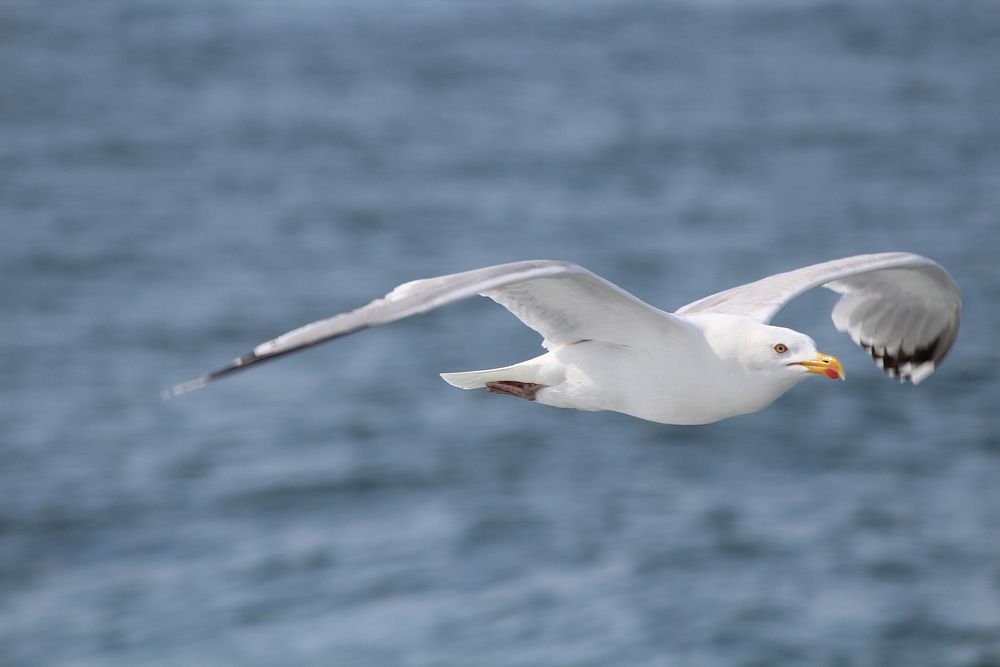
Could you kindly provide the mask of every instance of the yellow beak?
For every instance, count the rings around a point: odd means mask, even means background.
[[[799,365],[804,367],[811,373],[823,375],[832,379],[846,380],[846,377],[841,363],[835,356],[819,353],[814,360],[798,362],[789,365]]]

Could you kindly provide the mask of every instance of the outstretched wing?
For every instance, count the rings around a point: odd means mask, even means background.
[[[311,323],[259,345],[251,352],[236,359],[227,366],[165,391],[167,398],[187,392],[254,364],[362,330],[418,314],[479,294],[488,296],[508,309],[524,323],[544,336],[544,345],[550,348],[585,340],[598,340],[627,345],[645,336],[665,333],[698,335],[696,328],[681,319],[652,307],[613,284],[574,264],[559,261],[533,260],[492,266],[465,272],[409,282],[397,287],[384,297],[355,310]]]
[[[951,348],[958,331],[961,302],[958,287],[944,269],[930,259],[912,253],[892,252],[842,258],[774,275],[709,296],[687,305],[676,312],[681,315],[710,312],[744,315],[766,323],[790,300],[811,288],[823,286],[842,295],[831,314],[837,330],[848,332],[856,344],[864,348],[889,376],[918,383],[932,373]]]

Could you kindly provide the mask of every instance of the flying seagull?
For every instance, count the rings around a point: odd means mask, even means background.
[[[616,285],[573,263],[547,260],[520,261],[405,283],[363,307],[306,325],[261,344],[223,368],[163,391],[166,398],[179,395],[256,364],[371,327],[416,315],[477,294],[490,297],[543,337],[544,355],[503,368],[440,374],[447,383],[463,389],[481,388],[550,406],[591,410],[611,410],[666,424],[703,424],[763,409],[811,374],[844,380],[844,369],[836,357],[818,352],[810,336],[768,323],[789,300],[819,285],[842,295],[831,313],[835,328],[848,333],[888,376],[917,384],[931,374],[949,351],[957,335],[961,303],[958,287],[942,267],[930,259],[912,253],[890,252],[837,259],[774,275],[702,298],[670,313],[648,305]]]

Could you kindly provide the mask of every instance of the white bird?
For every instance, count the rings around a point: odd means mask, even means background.
[[[572,263],[546,260],[521,261],[405,283],[366,306],[300,327],[262,344],[225,367],[164,391],[164,397],[176,396],[251,365],[368,328],[415,315],[480,293],[494,300],[543,337],[545,354],[505,368],[440,374],[447,383],[465,389],[483,388],[555,407],[616,411],[651,421],[672,424],[703,424],[763,409],[812,373],[843,380],[843,366],[835,357],[817,352],[813,339],[796,331],[767,324],[791,298],[820,285],[842,295],[831,314],[835,327],[851,336],[889,376],[917,384],[931,374],[949,351],[957,334],[961,304],[958,286],[940,265],[917,254],[894,252],[842,258],[778,274],[705,297],[670,313],[650,306],[610,282]]]

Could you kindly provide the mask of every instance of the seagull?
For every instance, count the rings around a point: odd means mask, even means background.
[[[405,283],[365,306],[302,326],[261,344],[224,367],[163,391],[164,399],[179,395],[251,366],[343,336],[425,312],[479,294],[494,300],[543,337],[544,354],[504,368],[440,374],[446,382],[461,389],[484,389],[549,406],[595,411],[609,410],[664,424],[704,424],[763,409],[812,374],[843,381],[845,369],[835,356],[818,352],[814,341],[804,333],[768,324],[786,302],[819,285],[841,295],[831,314],[836,329],[849,335],[889,377],[916,384],[927,378],[943,360],[957,336],[961,303],[959,289],[944,268],[926,257],[901,251],[843,257],[778,274],[701,298],[671,313],[652,307],[616,285],[573,263],[550,260],[519,261]]]

